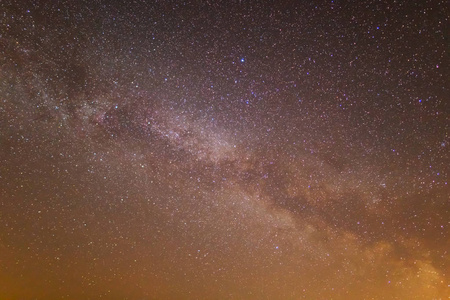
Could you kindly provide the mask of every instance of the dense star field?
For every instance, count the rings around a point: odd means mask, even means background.
[[[449,292],[449,142],[448,3],[444,1],[106,1],[41,1],[1,0],[0,5],[0,299],[447,299]]]

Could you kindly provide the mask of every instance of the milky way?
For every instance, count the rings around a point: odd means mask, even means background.
[[[444,299],[448,296],[449,146],[448,48],[444,38],[449,13],[445,1],[322,1],[73,1],[6,1],[0,2],[0,299]]]

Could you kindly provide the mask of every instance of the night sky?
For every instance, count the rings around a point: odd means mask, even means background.
[[[447,1],[114,1],[0,1],[0,299],[446,299],[449,294],[449,164],[449,9]]]

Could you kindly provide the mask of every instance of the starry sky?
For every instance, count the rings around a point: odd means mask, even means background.
[[[404,1],[214,1],[82,1],[4,0],[0,2],[0,299],[443,299],[449,296],[449,160],[448,3],[438,0]]]

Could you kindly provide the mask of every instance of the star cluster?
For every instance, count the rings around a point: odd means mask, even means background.
[[[0,299],[444,299],[448,294],[449,150],[448,48],[444,39],[449,13],[445,1],[431,0],[414,1],[42,1],[10,0],[0,2]]]

